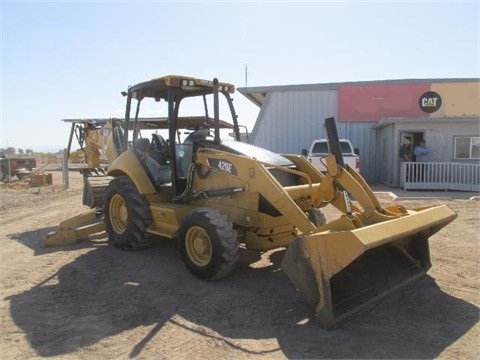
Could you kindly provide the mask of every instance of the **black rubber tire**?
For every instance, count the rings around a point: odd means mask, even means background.
[[[3,168],[0,168],[0,181],[3,181],[7,179],[7,170]]]
[[[123,249],[140,249],[150,246],[154,235],[146,233],[146,230],[152,222],[152,218],[146,197],[140,194],[131,180],[126,176],[121,176],[112,180],[106,189],[104,200],[104,219],[108,236],[114,246]]]
[[[239,245],[237,239],[237,233],[233,228],[232,222],[223,214],[217,210],[209,208],[199,208],[191,212],[185,216],[182,222],[178,239],[180,253],[187,269],[195,276],[204,280],[217,280],[224,277],[233,270],[238,259],[238,253]]]
[[[322,226],[326,224],[326,218],[322,211],[320,209],[316,208],[309,211],[308,216],[309,220],[316,226]]]

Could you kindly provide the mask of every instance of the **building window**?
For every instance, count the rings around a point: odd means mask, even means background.
[[[466,137],[455,137],[454,155],[454,159],[480,159],[480,137],[470,137],[464,136]]]

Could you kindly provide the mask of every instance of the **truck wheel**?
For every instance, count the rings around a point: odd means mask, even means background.
[[[105,192],[104,211],[106,230],[110,240],[114,246],[122,249],[129,248],[138,249],[150,246],[153,235],[146,233],[146,229],[152,223],[152,219],[148,202],[145,196],[139,194],[137,188],[127,176],[122,176],[112,180],[107,187]]]
[[[309,220],[316,226],[322,226],[326,224],[326,220],[325,216],[321,210],[317,208],[310,210],[308,216]]]
[[[226,276],[234,267],[238,259],[238,251],[237,232],[233,229],[233,225],[224,214],[214,209],[204,208],[200,208],[191,212],[183,219],[180,230],[179,239],[180,254],[188,270],[195,276],[201,279],[208,280],[216,280]]]

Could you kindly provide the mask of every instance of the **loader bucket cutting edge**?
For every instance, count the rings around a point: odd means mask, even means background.
[[[323,327],[329,328],[340,325],[358,313],[369,308],[389,294],[423,277],[431,266],[428,238],[456,218],[457,214],[447,206],[438,206],[387,221],[350,231],[323,232],[300,236],[294,240],[287,249],[281,265],[283,270],[299,292],[305,302],[315,309],[316,317]]]

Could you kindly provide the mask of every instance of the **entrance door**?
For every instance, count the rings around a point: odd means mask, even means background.
[[[416,131],[409,131],[405,132],[400,132],[400,144],[403,144],[405,138],[409,138],[411,142],[410,153],[410,158],[414,161],[413,153],[415,146],[417,146],[421,140],[426,140],[425,138],[425,134],[422,130],[422,132]]]

